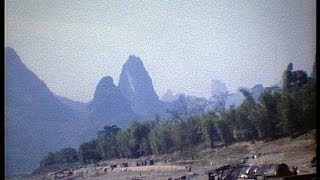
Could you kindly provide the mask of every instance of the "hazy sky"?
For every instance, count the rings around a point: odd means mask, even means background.
[[[147,1],[131,0],[98,0],[94,1],[82,0],[75,1],[65,0],[5,0],[5,44],[14,48],[28,67],[43,80],[54,93],[76,100],[89,101],[93,96],[95,87],[101,78],[108,75],[113,77],[117,85],[122,66],[130,54],[139,56],[152,79],[156,91],[160,97],[167,89],[171,89],[174,93],[182,92],[193,95],[208,97],[210,93],[211,79],[218,79],[224,81],[230,90],[234,90],[241,86],[251,87],[259,82],[266,86],[273,85],[281,80],[282,73],[289,62],[293,62],[295,69],[302,69],[310,73],[313,65],[316,51],[315,45],[316,39],[316,0],[241,0],[219,1],[215,0],[189,1],[183,0],[179,1],[153,0]]]

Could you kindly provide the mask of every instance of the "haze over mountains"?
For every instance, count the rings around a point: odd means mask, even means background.
[[[147,115],[155,113],[157,110],[155,109],[160,103],[158,95],[156,94],[153,86],[152,81],[144,67],[142,62],[140,58],[133,56],[129,56],[129,58],[123,66],[120,76],[119,84],[118,85],[122,94],[132,103],[132,107],[135,112],[140,114]]]
[[[26,173],[37,167],[40,159],[50,151],[54,151],[66,146],[76,146],[80,142],[90,139],[92,137],[90,124],[87,119],[78,117],[74,110],[62,103],[48,88],[43,81],[42,81],[23,64],[20,58],[12,48],[6,46],[5,51],[5,134],[6,174],[21,173]]]
[[[103,127],[107,122],[111,124],[117,124],[121,127],[125,127],[128,121],[137,120],[138,118],[137,114],[134,113],[131,107],[130,101],[123,96],[119,88],[114,85],[112,77],[107,76],[101,79],[98,84],[95,91],[93,100],[89,103],[88,108],[90,112],[90,119],[97,123],[97,127]]]
[[[230,93],[223,82],[214,80],[212,86],[212,97],[207,98],[203,98],[181,94],[175,96],[169,90],[160,100],[154,89],[151,78],[145,68],[140,58],[135,56],[130,56],[124,65],[120,75],[119,85],[115,85],[112,77],[108,76],[103,77],[96,86],[94,97],[90,102],[86,103],[77,102],[67,98],[55,95],[51,92],[43,81],[42,81],[24,65],[17,53],[11,47],[5,47],[5,66],[6,70],[5,74],[6,78],[5,83],[5,124],[6,132],[5,136],[6,154],[6,174],[29,173],[37,167],[41,158],[49,152],[55,151],[64,147],[76,147],[85,141],[90,139],[100,130],[106,125],[111,125],[115,124],[122,128],[128,127],[132,121],[153,119],[157,116],[163,119],[170,118],[173,111],[187,110],[189,115],[215,110],[218,108],[226,108],[232,105],[237,106],[242,102],[243,98],[239,92],[234,93]],[[263,91],[263,86],[259,85],[254,88],[251,91],[255,97]]]

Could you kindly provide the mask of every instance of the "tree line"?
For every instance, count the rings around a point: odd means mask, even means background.
[[[316,128],[316,83],[314,78],[309,77],[305,71],[293,71],[291,62],[284,72],[282,77],[283,83],[282,89],[275,86],[266,88],[261,94],[257,102],[255,101],[250,92],[244,89],[240,90],[245,98],[241,105],[237,108],[231,107],[227,109],[219,108],[214,111],[190,116],[183,115],[185,110],[182,108],[172,111],[172,119],[163,122],[158,116],[153,120],[140,122],[136,121],[127,129],[121,129],[115,125],[110,126],[108,125],[102,130],[97,133],[97,137],[80,145],[77,150],[71,147],[62,149],[54,153],[50,153],[42,159],[40,166],[43,167],[56,164],[81,163],[85,164],[97,162],[103,160],[122,158],[136,158],[148,155],[159,155],[181,150],[191,151],[195,146],[202,145],[208,148],[213,148],[219,144],[228,145],[238,142],[244,141],[265,140],[272,140],[288,136],[294,137]]]

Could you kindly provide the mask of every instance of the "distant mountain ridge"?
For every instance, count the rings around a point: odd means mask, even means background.
[[[158,115],[164,118],[169,116],[166,111],[167,109],[171,107],[170,103],[160,101],[159,98],[154,89],[151,78],[145,68],[140,58],[132,55],[130,55],[123,67],[120,76],[118,86],[115,85],[112,77],[108,76],[102,78],[96,87],[94,97],[87,106],[87,108],[90,112],[90,118],[94,120],[95,126],[100,129],[106,125],[117,125],[122,128],[127,128],[133,120],[141,121],[154,118]]]
[[[67,146],[76,146],[85,140],[91,138],[90,133],[84,133],[89,129],[90,125],[81,120],[76,117],[76,113],[70,108],[59,100],[48,88],[42,80],[41,80],[23,64],[20,58],[12,47],[5,47],[5,136],[5,161],[6,165],[5,170],[5,174],[10,174],[27,173],[34,169],[38,166],[41,159],[44,156],[50,151],[54,151]],[[87,126],[81,126],[84,122]]]
[[[102,129],[105,125],[111,125],[115,124],[123,128],[128,127],[133,120],[145,120],[148,118],[154,118],[156,114],[163,113],[168,106],[159,100],[153,88],[152,81],[148,74],[144,68],[141,60],[131,59],[136,57],[129,57],[128,61],[124,66],[123,73],[133,82],[132,86],[134,89],[128,89],[134,96],[123,96],[123,92],[124,87],[129,84],[124,83],[122,88],[115,86],[111,77],[103,77],[97,85],[94,97],[89,103],[83,103],[59,96],[51,92],[44,82],[24,65],[14,49],[7,47],[5,49],[5,77],[5,121],[6,135],[5,139],[6,163],[6,175],[12,174],[29,173],[38,166],[41,159],[49,152],[53,152],[64,147],[76,147],[81,143],[94,137],[98,130]],[[122,77],[122,82],[128,80]]]
[[[86,108],[89,103],[87,101],[86,103],[84,102],[76,101],[62,96],[56,95],[54,96],[60,100],[60,102],[61,102],[66,105],[73,110],[77,112],[81,112],[86,111]]]
[[[76,147],[81,143],[94,137],[98,131],[107,125],[117,125],[122,128],[128,128],[131,122],[136,120],[138,121],[149,120],[158,117],[165,119],[172,117],[172,113],[179,113],[189,111],[184,115],[193,115],[200,113],[216,110],[221,105],[219,101],[223,99],[225,108],[229,105],[240,105],[244,97],[239,92],[235,93],[230,93],[223,82],[219,81],[213,81],[212,95],[209,99],[186,95],[182,94],[174,95],[169,90],[161,101],[153,88],[152,80],[139,57],[131,55],[123,66],[120,76],[118,86],[115,85],[112,77],[108,76],[103,77],[98,83],[95,90],[93,99],[87,103],[80,102],[56,95],[52,93],[42,80],[41,80],[24,65],[15,51],[9,47],[5,47],[6,81],[5,95],[6,159],[6,174],[24,173],[29,172],[37,167],[41,158],[45,156],[48,152],[71,146]],[[261,86],[257,86],[250,91],[257,97],[262,91]]]
[[[231,93],[226,86],[225,83],[219,80],[212,80],[212,97],[213,101],[222,101],[224,105],[222,106],[227,109],[232,106],[236,107],[240,105],[244,99],[244,97],[240,91],[238,90],[235,92]],[[246,88],[242,87],[250,92],[254,100],[257,101],[260,95],[264,90],[265,89],[262,84],[257,84],[251,88]]]
[[[5,99],[6,103],[6,107],[10,107],[18,105],[30,106],[30,103],[38,102],[42,105],[37,108],[45,109],[58,104],[61,109],[57,109],[54,113],[64,113],[72,116],[73,111],[61,103],[58,99],[53,97],[54,95],[48,88],[45,83],[41,80],[23,64],[20,58],[12,48],[6,46],[5,51],[5,64],[6,74],[5,72],[6,78],[5,82],[6,88],[5,86],[6,94]],[[48,98],[52,101],[49,102],[45,102]]]

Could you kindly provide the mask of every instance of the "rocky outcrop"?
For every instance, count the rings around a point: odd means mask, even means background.
[[[162,96],[160,100],[166,102],[172,102],[178,100],[181,95],[183,94],[179,93],[181,94],[173,94],[171,90],[167,90]]]
[[[227,96],[229,92],[227,87],[226,84],[219,80],[212,80],[212,95],[213,97],[218,96],[222,96],[226,97]]]
[[[123,96],[129,100],[131,104],[133,111],[137,114],[144,116],[153,116],[156,114],[161,114],[163,110],[161,103],[158,96],[155,91],[153,86],[152,81],[142,62],[140,58],[135,56],[131,55],[123,66],[120,76],[120,78],[118,86]]]
[[[119,88],[114,85],[112,77],[107,76],[102,78],[98,84],[95,91],[93,99],[88,106],[90,112],[90,116],[95,123],[97,123],[97,127],[103,128],[106,125],[117,125],[121,127],[128,127],[131,121],[139,117],[132,111],[130,101],[125,98],[122,94]]]

